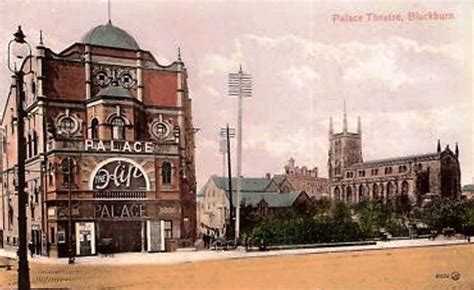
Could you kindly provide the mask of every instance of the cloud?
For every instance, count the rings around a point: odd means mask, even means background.
[[[233,71],[237,71],[239,64],[243,64],[245,59],[242,47],[242,43],[240,39],[237,38],[233,40],[234,45],[233,50],[230,56],[225,56],[221,54],[214,53],[210,53],[204,56],[203,61],[200,63],[199,72],[200,77],[204,77],[209,76],[220,74],[226,74]]]
[[[403,63],[404,58],[408,63],[411,58],[428,57],[437,57],[441,60],[446,59],[459,64],[464,60],[462,44],[458,42],[445,43],[436,45],[422,44],[416,40],[397,36],[392,36],[378,42],[370,43],[354,41],[327,43],[290,34],[274,37],[263,36],[254,34],[247,34],[242,38],[255,43],[258,49],[273,50],[288,50],[296,53],[287,56],[286,60],[290,60],[308,68],[313,72],[323,76],[328,74],[321,70],[321,63],[329,62],[342,77],[344,81],[359,83],[378,81],[383,82],[390,90],[395,90],[403,85],[426,81],[429,78],[435,78],[436,74],[430,73],[430,67],[426,66],[424,73],[420,73],[419,69],[413,71],[410,66]],[[295,86],[300,87],[304,83],[301,79],[295,78],[295,71],[290,68],[284,71]]]
[[[349,101],[349,115],[361,115],[363,122],[363,150],[366,160],[432,152],[438,138],[452,145],[458,141],[465,152],[472,145],[462,128],[466,120],[470,120],[470,109],[462,83],[456,75],[462,75],[464,59],[461,43],[456,41],[434,44],[429,44],[405,37],[391,36],[370,42],[350,41],[325,42],[292,34],[273,36],[247,34],[236,37],[227,53],[212,51],[207,53],[197,68],[200,77],[199,92],[206,95],[202,108],[195,113],[200,114],[200,125],[211,132],[227,122],[235,125],[236,101],[221,97],[226,95],[226,77],[239,61],[247,61],[247,67],[254,77],[254,97],[244,101],[244,112],[243,166],[245,176],[259,176],[271,170],[280,171],[286,160],[292,155],[302,165],[319,167],[321,176],[327,176],[328,126],[328,115],[339,115],[342,109],[342,97]],[[463,154],[461,162],[464,172],[471,174],[472,159],[467,154]],[[217,148],[218,136],[202,135]],[[218,174],[221,162],[217,159],[212,168]],[[354,120],[350,124],[351,129],[356,129]],[[340,124],[335,119],[335,128],[340,128]],[[445,96],[449,91],[449,107]],[[206,167],[211,167],[210,163],[206,159]]]
[[[306,82],[311,82],[316,80],[320,78],[320,76],[318,72],[308,66],[297,67],[295,66],[291,66],[290,68],[284,69],[280,71],[280,75],[283,79],[287,80],[291,83],[300,88],[302,88],[308,83]]]

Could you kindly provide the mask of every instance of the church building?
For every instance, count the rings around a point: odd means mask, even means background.
[[[362,146],[362,132],[360,116],[358,119],[357,132],[348,132],[346,111],[344,106],[343,129],[341,133],[334,133],[332,119],[330,119],[328,164],[330,185],[330,195],[332,199],[338,200],[350,203],[357,203],[363,200],[375,200],[380,199],[386,201],[403,195],[409,197],[412,202],[420,203],[424,195],[428,193],[450,198],[459,198],[461,193],[460,178],[459,150],[457,143],[454,152],[447,146],[443,151],[439,141],[435,152],[431,153],[368,161],[363,161]]]
[[[110,22],[96,26],[82,36],[79,41],[57,53],[45,46],[42,39],[33,51],[33,73],[25,77],[26,107],[25,133],[26,143],[26,176],[28,200],[27,209],[28,239],[35,254],[64,258],[72,248],[74,255],[81,256],[110,252],[148,252],[163,251],[193,244],[196,233],[195,130],[193,126],[190,97],[188,93],[187,72],[179,52],[176,60],[168,65],[159,64],[151,52],[141,48],[133,36]],[[15,250],[18,240],[16,174],[15,170],[17,159],[15,102],[16,88],[13,79],[3,111],[2,121],[2,198],[1,202],[3,242],[6,249]]]

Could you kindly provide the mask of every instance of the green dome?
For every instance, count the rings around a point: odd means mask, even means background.
[[[109,47],[134,50],[138,50],[140,49],[136,41],[130,34],[123,30],[115,26],[109,21],[106,25],[100,25],[95,27],[85,34],[81,39],[81,43],[92,45],[102,46]]]

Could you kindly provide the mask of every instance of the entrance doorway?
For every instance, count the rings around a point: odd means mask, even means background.
[[[142,221],[100,221],[97,228],[98,236],[98,248],[99,252],[104,253],[129,252],[140,252],[142,249]]]
[[[31,230],[31,239],[32,247],[29,249],[31,250],[33,255],[40,255],[41,253],[42,245],[41,230],[39,229],[35,229],[35,228]]]
[[[95,244],[95,228],[93,222],[76,222],[76,255],[82,256],[87,255],[93,255],[96,253]]]

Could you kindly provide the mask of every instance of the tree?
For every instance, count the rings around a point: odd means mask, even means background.
[[[462,225],[469,222],[469,217],[471,209],[469,203],[461,200],[456,200],[445,198],[436,198],[427,204],[422,210],[421,214],[423,221],[431,227],[435,229],[440,231],[444,228],[449,227],[456,229],[458,231],[462,231]]]

